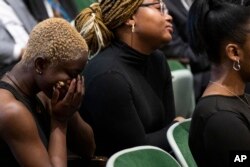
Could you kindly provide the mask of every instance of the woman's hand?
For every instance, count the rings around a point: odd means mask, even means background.
[[[177,116],[174,120],[174,121],[181,122],[185,120],[185,118],[181,116]]]
[[[82,78],[79,74],[77,77],[72,80],[71,81],[68,89],[64,97],[62,98],[60,98],[60,90],[62,85],[63,87],[62,83],[56,85],[54,88],[53,94],[51,100],[51,114],[52,118],[57,120],[60,121],[66,121],[79,109],[81,104],[84,91],[83,76]]]

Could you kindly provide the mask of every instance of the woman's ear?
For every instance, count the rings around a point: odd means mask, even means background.
[[[128,19],[125,23],[126,25],[130,27],[132,33],[136,32],[135,31],[135,21],[132,19]]]
[[[126,25],[132,27],[132,25],[135,25],[135,21],[132,19],[128,19],[125,23]]]
[[[236,44],[235,44],[229,43],[231,44],[227,44],[226,47],[226,54],[229,59],[233,61],[237,61],[240,60],[240,49],[238,45]]]
[[[42,74],[45,68],[46,69],[48,65],[48,63],[44,58],[39,56],[39,57],[36,58],[34,62],[35,64],[35,70],[37,74],[42,75]]]

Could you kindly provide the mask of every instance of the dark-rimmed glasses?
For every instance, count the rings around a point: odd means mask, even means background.
[[[148,7],[154,5],[160,4],[160,11],[163,16],[167,15],[168,14],[168,10],[165,4],[162,0],[158,1],[160,2],[147,3],[141,4],[140,7]]]

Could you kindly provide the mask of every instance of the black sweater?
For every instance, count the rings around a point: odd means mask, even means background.
[[[196,162],[199,167],[217,167],[246,166],[250,166],[243,163],[234,163],[234,159],[237,151],[239,151],[238,155],[246,153],[240,151],[250,151],[250,110],[249,105],[246,104],[237,97],[235,95],[234,97],[219,95],[212,95],[201,98],[197,105],[193,115],[191,124],[190,128],[189,145],[192,153]],[[240,97],[243,101],[246,97],[250,102],[250,95],[245,96],[247,97],[241,96]]]
[[[114,42],[107,48],[89,62],[86,67],[84,72],[86,91],[84,101],[81,110],[81,116],[93,127],[97,148],[96,155],[102,155],[109,156],[118,151],[125,148],[141,145],[152,145],[160,147],[168,151],[170,150],[166,137],[166,131],[171,124],[175,116],[174,101],[173,95],[171,74],[164,55],[157,50],[150,55],[144,55],[134,50],[122,42]]]

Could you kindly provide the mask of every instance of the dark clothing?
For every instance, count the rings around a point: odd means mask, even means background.
[[[43,0],[23,0],[29,10],[34,17],[38,22],[42,21],[48,18],[49,18],[47,11],[46,13],[46,8],[44,4]]]
[[[166,131],[171,124],[175,116],[174,101],[172,87],[172,83],[170,71],[163,54],[157,50],[150,55],[144,55],[140,53],[121,42],[114,42],[90,61],[85,68],[84,74],[85,80],[86,91],[81,114],[86,121],[92,126],[94,132],[97,147],[96,154],[99,155],[109,156],[118,151],[126,148],[141,145],[152,145],[157,146],[169,151],[170,149],[166,139]]]
[[[189,34],[187,25],[188,21],[188,11],[183,5],[181,1],[182,0],[164,0],[169,10],[169,14],[173,17],[173,30],[174,28],[173,39],[168,43],[164,44],[161,48],[165,55],[168,59],[181,59],[185,58],[189,60],[189,64],[193,75],[194,77],[194,85],[195,99],[198,100],[201,96],[206,88],[210,78],[210,68],[211,64],[206,54],[198,55],[195,54],[191,48],[189,42]]]
[[[202,72],[207,71],[210,69],[210,62],[208,59],[207,55],[195,55],[189,44],[189,34],[187,25],[188,21],[188,10],[184,8],[183,4],[182,4],[181,0],[164,0],[169,10],[170,15],[173,17],[173,23],[174,27],[173,40],[166,44],[161,48],[165,54],[168,58],[181,58],[185,57],[189,59],[190,61],[190,65],[191,69],[194,74]]]
[[[1,89],[5,89],[9,91],[14,95],[16,99],[24,104],[29,110],[32,113],[37,124],[38,131],[42,141],[46,148],[47,148],[48,142],[47,140],[49,136],[50,132],[50,124],[45,120],[50,120],[48,117],[48,113],[44,112],[45,110],[42,104],[36,96],[32,100],[25,97],[20,94],[16,89],[6,82],[0,81],[0,87]],[[6,142],[1,139],[0,140],[0,166],[3,167],[17,167],[19,166],[9,147]],[[41,113],[36,112],[38,107],[41,111]],[[32,159],[32,154],[31,157]]]
[[[240,99],[236,97],[232,97],[218,95],[214,95],[201,98],[194,112],[192,120],[190,129],[189,144],[191,151],[199,167],[229,167],[229,158],[232,163],[234,159],[230,158],[230,151],[243,151],[247,150],[250,151],[250,108],[247,104],[243,103]],[[250,101],[250,97],[248,94],[247,97],[248,101]],[[243,95],[240,98],[245,99]]]
[[[61,5],[68,14],[72,20],[77,16],[78,12],[76,5],[76,3],[74,1],[70,0],[71,1],[67,0],[59,0],[59,1]]]
[[[43,0],[24,0],[24,2],[36,20],[40,22],[41,21],[45,20],[45,19],[49,18],[49,16],[48,14],[45,6]],[[70,21],[74,19],[78,13],[78,11],[75,2],[70,0],[58,0],[58,2],[64,11],[65,12],[66,12],[69,18],[64,18],[66,19],[70,19]]]
[[[5,67],[0,67],[1,71],[0,69],[0,80],[4,75],[5,73],[11,70],[18,61],[16,61],[14,62],[9,65],[3,66]]]

